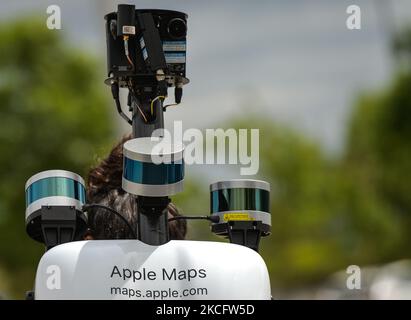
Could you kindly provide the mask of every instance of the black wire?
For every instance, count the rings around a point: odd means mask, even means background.
[[[101,208],[106,210],[116,215],[117,216],[127,225],[131,232],[134,238],[137,239],[137,236],[135,231],[127,219],[123,216],[117,211],[107,206],[100,204],[93,203],[91,204],[87,204],[83,205],[83,211],[87,211],[90,208]]]
[[[163,111],[166,111],[167,108],[172,106],[176,106],[180,104],[178,103],[174,103],[170,104],[163,106]]]
[[[219,216],[174,216],[176,217],[174,217],[168,219],[169,223],[170,221],[186,219],[195,220],[208,220],[215,223],[218,223],[220,219],[219,220]]]
[[[132,125],[132,120],[122,111],[120,101],[119,99],[114,99],[116,104],[117,110],[120,115],[128,124]]]
[[[119,87],[117,82],[112,82],[111,87],[112,95],[116,105],[117,110],[121,117],[131,125],[132,125],[132,120],[129,118],[127,116],[122,110],[119,95]]]
[[[132,104],[131,97],[134,98],[134,102],[143,119],[146,123],[148,122],[147,117],[147,116],[142,109],[139,104],[140,104],[139,100],[136,96],[135,92],[130,82],[128,86],[129,91],[129,95],[130,101],[129,105],[131,106]]]

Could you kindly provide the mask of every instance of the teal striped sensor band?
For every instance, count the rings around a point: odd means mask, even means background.
[[[224,211],[259,211],[269,213],[269,191],[263,189],[243,188],[231,188],[225,189],[215,190],[211,192],[212,201],[211,214],[216,213]]]
[[[124,157],[123,164],[122,188],[127,192],[136,195],[153,197],[166,196],[172,195],[182,191],[183,187],[184,171],[183,148],[182,144],[168,144],[160,138],[143,137],[145,138],[137,138],[127,141],[123,146],[123,153]]]
[[[84,181],[80,176],[72,172],[61,170],[48,170],[36,174],[27,181],[25,189],[26,205],[26,221],[29,216],[40,210],[42,206],[74,206],[79,212],[86,201],[86,193]]]
[[[161,185],[172,184],[176,183],[180,181],[184,178],[184,165],[183,161],[169,163],[165,163],[157,164],[135,160],[124,157],[124,164],[123,177],[127,180],[135,183],[151,185]]]
[[[235,179],[237,180],[220,181],[210,185],[210,213],[215,216],[219,216],[220,220],[218,223],[214,223],[214,231],[218,233],[218,230],[226,230],[226,227],[220,229],[219,224],[221,227],[231,221],[261,221],[263,226],[263,231],[267,234],[270,230],[271,225],[270,202],[270,184],[264,181],[245,179]]]

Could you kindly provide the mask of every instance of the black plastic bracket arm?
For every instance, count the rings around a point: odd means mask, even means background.
[[[75,207],[69,206],[42,206],[41,211],[41,222],[42,234],[44,242],[47,248],[47,250],[57,245],[75,240],[77,219],[77,215]]]
[[[236,244],[242,245],[250,248],[258,252],[262,231],[262,221],[229,221],[227,224],[228,237],[230,242]]]

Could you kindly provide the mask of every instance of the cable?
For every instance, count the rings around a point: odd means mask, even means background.
[[[129,118],[127,116],[122,110],[120,101],[119,96],[119,87],[117,82],[115,81],[114,80],[111,84],[111,89],[113,98],[115,102],[117,109],[117,110],[120,115],[125,121],[131,125],[132,125],[132,120]]]
[[[131,59],[129,55],[128,44],[128,42],[129,36],[123,36],[124,44],[125,54],[127,59],[133,70],[134,70],[134,64]]]
[[[163,107],[163,111],[166,111],[167,108],[171,106],[176,106],[180,104],[181,102],[182,96],[183,90],[182,92],[182,87],[178,84],[176,84],[175,91],[175,103],[171,104],[169,104]]]
[[[132,125],[132,120],[129,118],[127,116],[121,109],[121,105],[119,99],[115,99],[115,103],[116,103],[117,110],[120,115],[125,121],[131,125]]]
[[[137,102],[137,98],[136,98],[134,90],[132,86],[131,79],[130,79],[128,83],[128,87],[130,92],[131,92],[134,97],[135,102],[138,109],[141,115],[146,123],[148,122],[148,120],[146,116],[142,110],[141,109]]]
[[[169,218],[168,221],[170,222],[176,220],[188,219],[193,220],[208,220],[214,223],[218,223],[220,220],[219,216],[174,216],[176,217]]]
[[[145,115],[144,112],[143,112],[138,104],[136,104],[137,107],[140,113],[144,119],[144,120],[147,124],[148,120]]]
[[[99,208],[104,209],[114,214],[122,220],[128,227],[132,234],[135,239],[137,239],[137,236],[135,231],[129,222],[130,221],[127,221],[125,217],[115,210],[107,206],[100,204],[93,203],[91,204],[87,204],[83,205],[82,210],[85,211],[86,211],[91,208]]]
[[[152,100],[150,105],[151,111],[151,115],[152,115],[154,114],[153,109],[153,105],[156,100],[160,99],[160,98],[164,100],[165,98],[165,96],[158,96],[156,97]]]
[[[134,65],[132,61],[129,56],[130,55],[126,55],[128,61],[134,70]]]
[[[163,111],[166,111],[167,108],[172,106],[176,106],[180,104],[178,103],[172,103],[174,104],[170,104],[163,106]]]

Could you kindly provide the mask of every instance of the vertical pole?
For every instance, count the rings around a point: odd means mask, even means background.
[[[155,197],[139,196],[136,198],[138,211],[138,239],[143,242],[150,245],[161,245],[169,241],[168,220],[168,212],[167,208],[170,201],[169,197]],[[132,126],[133,138],[146,137],[151,137],[154,130],[160,129],[164,129],[163,104],[161,99],[157,99],[154,104],[155,118],[147,122],[140,112],[144,112],[147,118],[151,109],[151,98],[147,96],[141,96],[138,101],[134,96],[131,101],[132,113]]]

